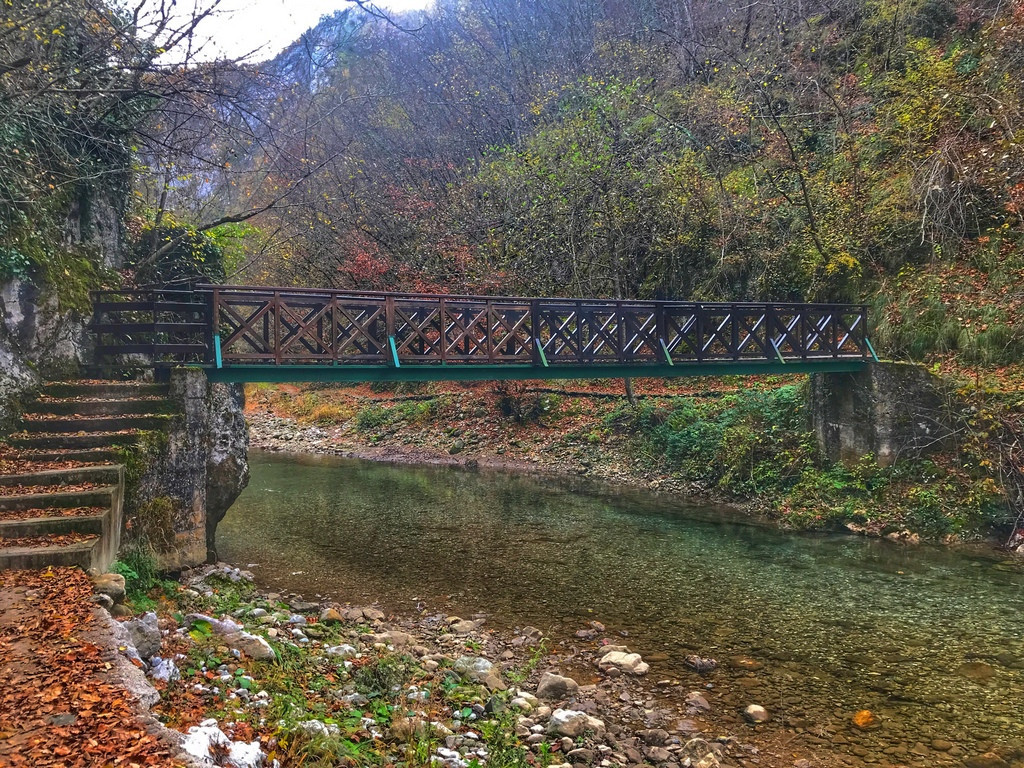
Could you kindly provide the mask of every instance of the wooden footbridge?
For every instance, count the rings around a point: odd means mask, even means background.
[[[370,292],[270,287],[203,285],[191,290],[100,291],[94,294],[93,330],[97,338],[97,358],[109,365],[163,366],[196,365],[206,367],[211,380],[234,382],[341,382],[656,377],[856,371],[876,358],[869,337],[866,305],[786,303],[724,303],[530,298]]]

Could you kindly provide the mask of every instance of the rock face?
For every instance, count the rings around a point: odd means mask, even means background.
[[[13,279],[0,284],[0,434],[14,426],[18,402],[22,395],[37,386],[43,377],[77,373],[88,356],[90,340],[86,327],[87,318],[76,312],[60,311],[57,296],[48,295],[27,281]]]
[[[155,550],[159,567],[165,570],[174,570],[216,560],[215,537],[216,525],[248,483],[249,473],[247,460],[248,438],[243,413],[244,399],[240,386],[207,382],[204,371],[197,369],[175,369],[171,374],[170,397],[178,414],[165,433],[156,435],[139,446],[135,458],[143,468],[137,480],[128,485],[125,510],[134,530],[143,532]]]
[[[87,328],[89,317],[75,310],[62,309],[55,294],[25,280],[14,278],[0,281],[0,434],[12,426],[22,395],[37,386],[42,379],[77,375],[82,365],[89,362],[93,342]],[[109,269],[120,269],[123,257],[122,213],[127,203],[122,194],[96,188],[88,193],[88,205],[76,195],[66,211],[65,229],[68,246],[87,245],[95,257],[90,261]]]

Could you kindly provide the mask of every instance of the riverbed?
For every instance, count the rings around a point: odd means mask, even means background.
[[[1018,743],[1024,732],[1024,573],[1018,563],[941,548],[913,547],[851,536],[791,534],[751,523],[728,510],[638,491],[617,490],[577,481],[450,468],[394,466],[334,457],[253,453],[251,483],[217,530],[221,555],[239,565],[250,565],[265,585],[352,603],[377,602],[388,611],[443,610],[461,615],[486,615],[494,628],[538,625],[566,647],[591,641],[575,635],[595,620],[605,625],[610,642],[627,642],[651,663],[650,679],[679,681],[667,690],[703,690],[712,705],[711,719],[726,728],[744,728],[739,711],[750,702],[766,706],[773,716],[767,727],[846,756],[852,764],[956,765],[966,756]],[[719,670],[703,677],[683,665],[684,656],[694,653],[719,660]],[[869,708],[882,724],[878,730],[862,731],[850,725],[852,714]]]

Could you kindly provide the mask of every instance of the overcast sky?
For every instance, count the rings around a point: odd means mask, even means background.
[[[344,0],[222,0],[215,17],[205,20],[199,30],[201,37],[210,39],[210,44],[205,46],[203,58],[214,58],[217,54],[233,58],[248,54],[256,49],[261,49],[253,58],[259,60],[270,58],[300,36],[302,32],[315,25],[322,16],[352,5]],[[373,0],[378,7],[396,11],[423,8],[433,4],[433,0]],[[179,7],[191,6],[190,0],[178,3]],[[200,5],[208,5],[201,0]]]

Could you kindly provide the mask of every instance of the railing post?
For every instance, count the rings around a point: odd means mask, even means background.
[[[774,306],[770,303],[765,306],[765,339],[764,352],[766,360],[772,360],[772,356],[769,348],[775,351],[776,357],[778,354],[778,350],[774,340],[774,333],[776,324],[776,320]]]
[[[627,362],[626,356],[625,341],[626,338],[625,333],[625,312],[622,301],[616,301],[616,315],[618,354],[618,359],[623,363]]]
[[[280,365],[282,358],[280,331],[281,322],[280,301],[280,292],[274,290],[272,308],[272,312],[274,349],[275,364]]]
[[[870,343],[870,339],[868,319],[868,305],[861,305],[862,327],[862,334],[863,342],[861,346],[862,355],[866,358],[872,358],[876,357]]]
[[[737,306],[734,302],[730,307],[731,339],[731,343],[733,351],[733,359],[738,361],[740,357],[739,350],[739,332],[737,314]]]
[[[440,358],[443,366],[447,360],[447,337],[446,302],[443,296],[439,298],[439,334]]]
[[[210,313],[208,320],[209,340],[207,362],[211,362],[210,353],[216,352],[213,348],[215,336],[219,335],[219,317],[220,289],[215,287],[210,295],[208,306],[208,310]],[[223,350],[221,350],[221,358],[223,355]]]
[[[799,316],[798,323],[800,342],[800,351],[802,359],[806,360],[808,351],[808,342],[806,316],[806,305],[799,310]]]
[[[540,300],[535,298],[530,300],[530,327],[529,336],[532,340],[532,361],[535,366],[540,366],[542,363],[542,354]]]
[[[695,304],[695,316],[696,326],[695,330],[696,338],[696,343],[695,347],[696,359],[698,363],[703,362],[704,348],[704,312],[703,305],[699,304]]]
[[[396,317],[394,297],[390,295],[385,297],[385,323],[386,337],[384,341],[385,345],[385,354],[387,354],[388,347],[394,343],[396,324]],[[391,352],[397,360],[397,347]]]

